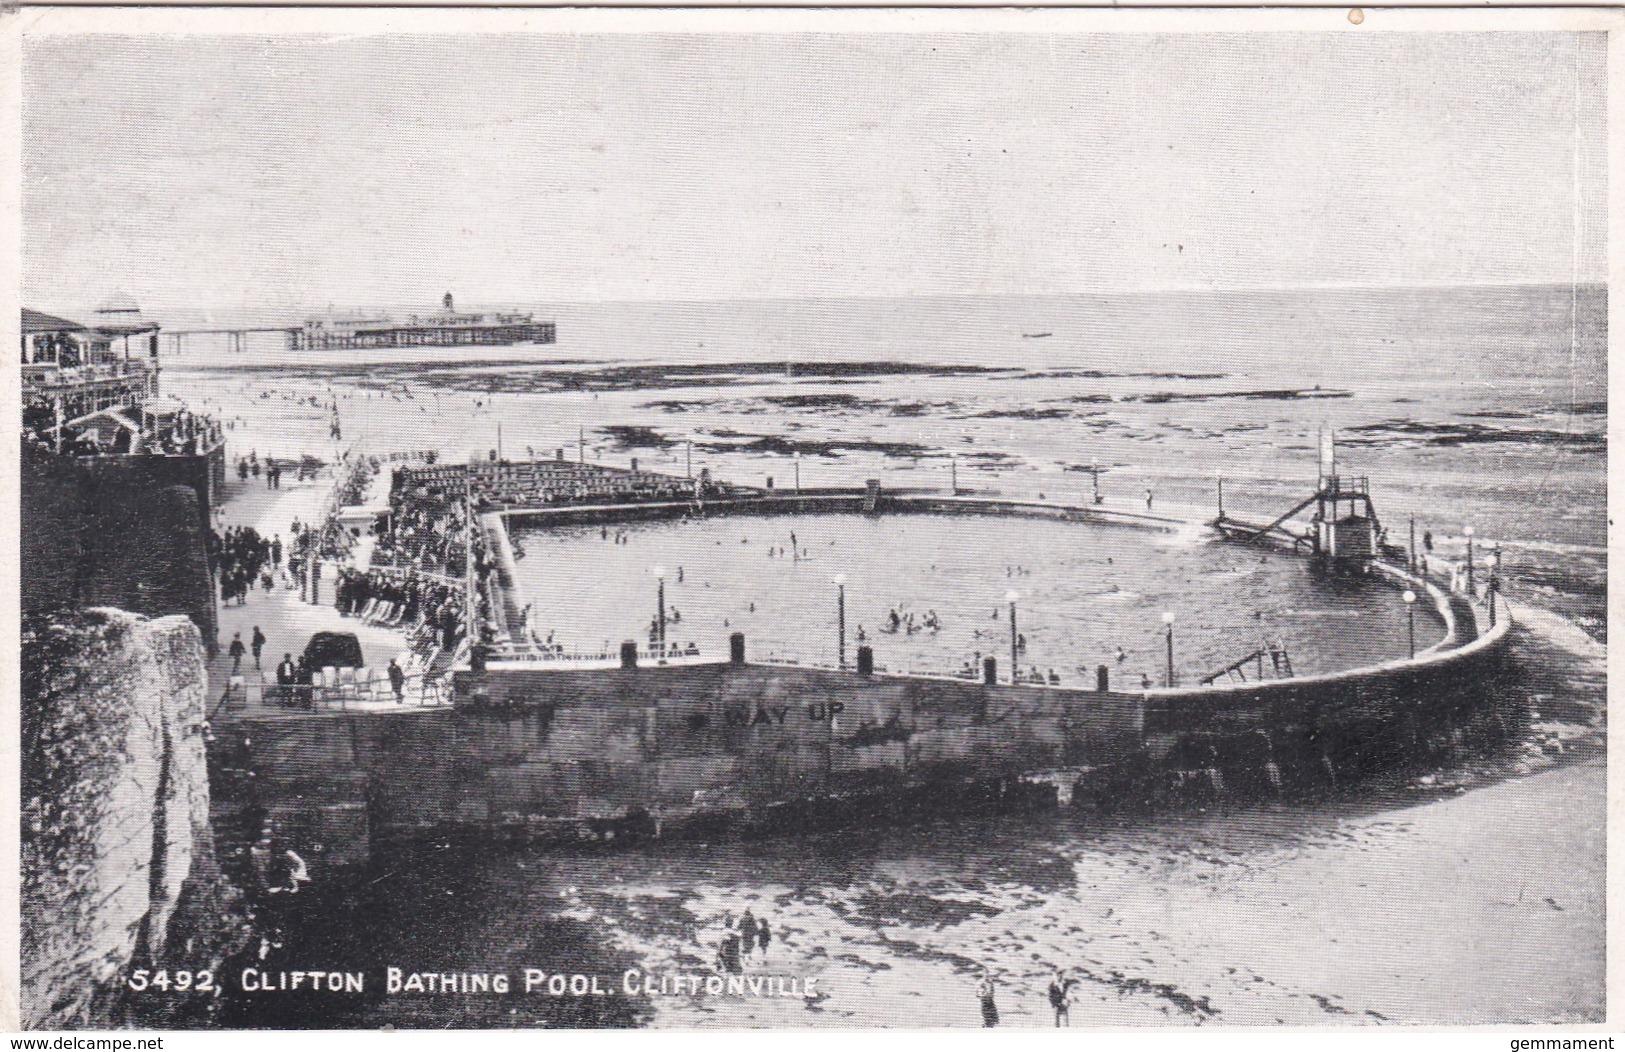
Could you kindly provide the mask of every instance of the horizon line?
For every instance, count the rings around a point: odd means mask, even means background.
[[[988,299],[1048,299],[1074,297],[1175,295],[1214,295],[1307,292],[1365,292],[1429,290],[1550,289],[1608,289],[1607,278],[1581,281],[1495,281],[1384,283],[1324,282],[1284,285],[1250,284],[1098,287],[1065,291],[1012,292],[1007,291],[874,294],[748,295],[684,296],[666,298],[624,297],[522,301],[481,301],[457,306],[457,313],[485,310],[548,309],[584,306],[842,302],[867,302]],[[311,317],[329,317],[337,313],[392,310],[439,311],[440,299],[435,296],[420,303],[386,302],[334,304],[324,308],[279,305],[256,308],[237,306],[178,307],[138,305],[144,314],[177,313],[216,315],[244,314],[261,317],[276,314],[301,313]],[[48,313],[96,313],[96,306],[54,308],[23,304]],[[112,290],[100,298],[103,303],[114,295]]]

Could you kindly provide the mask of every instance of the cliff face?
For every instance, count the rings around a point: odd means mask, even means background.
[[[208,821],[209,796],[204,741],[206,678],[204,649],[196,625],[183,615],[149,619],[115,610],[24,618],[22,651],[21,1022],[24,1027],[60,1029],[113,1024],[126,968],[134,958],[162,960],[176,904],[199,897],[187,882],[215,879]]]

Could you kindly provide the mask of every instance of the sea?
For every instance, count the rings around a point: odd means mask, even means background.
[[[1334,436],[1339,476],[1366,478],[1390,540],[1459,560],[1469,543],[1500,554],[1505,595],[1518,613],[1511,674],[1487,690],[1522,714],[1514,740],[1462,745],[1445,758],[1302,797],[1220,798],[1189,807],[957,816],[746,843],[721,833],[710,841],[575,850],[463,841],[376,844],[364,871],[322,875],[265,949],[279,967],[367,970],[367,995],[230,997],[215,1021],[248,1026],[932,1027],[982,1024],[977,983],[992,980],[1003,1025],[1053,1026],[1045,991],[1058,968],[1076,980],[1072,1025],[1451,1024],[1596,1020],[1603,1012],[1607,527],[1606,289],[1496,286],[729,302],[559,304],[534,308],[559,324],[555,345],[293,354],[263,336],[235,355],[200,338],[163,360],[165,393],[229,421],[230,455],[335,457],[342,451],[434,450],[442,457],[575,458],[782,488],[881,484],[1072,500],[1211,517],[1221,496],[1229,514],[1272,518],[1314,489],[1324,435]],[[711,975],[724,926],[748,909],[775,932],[747,972],[801,980],[798,996],[719,995],[626,984],[629,972]],[[384,993],[389,966],[412,972],[598,975],[603,995]]]

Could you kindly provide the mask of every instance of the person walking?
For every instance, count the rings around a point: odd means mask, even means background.
[[[995,1027],[999,1025],[999,1014],[995,999],[996,988],[989,974],[984,973],[977,989],[977,993],[980,1003],[980,1009],[984,1027]]]
[[[1048,988],[1048,997],[1054,1011],[1056,1027],[1070,1027],[1069,1013],[1071,996],[1069,991],[1076,981],[1065,977],[1063,972],[1058,968]]]
[[[261,670],[261,655],[267,639],[259,626],[255,625],[252,630],[251,643],[251,648],[256,671]]]
[[[772,933],[771,926],[767,918],[763,916],[758,923],[757,940],[764,958],[772,940]]]
[[[388,668],[388,676],[391,687],[398,704],[404,703],[404,690],[405,674],[403,670],[395,659],[391,659]]]
[[[232,660],[232,675],[236,677],[240,672],[242,659],[246,649],[241,638],[241,633],[237,632],[228,648],[228,653]]]

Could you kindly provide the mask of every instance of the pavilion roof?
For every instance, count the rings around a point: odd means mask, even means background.
[[[77,332],[86,331],[87,326],[70,320],[47,314],[24,307],[21,312],[22,330],[23,334],[50,332]]]

